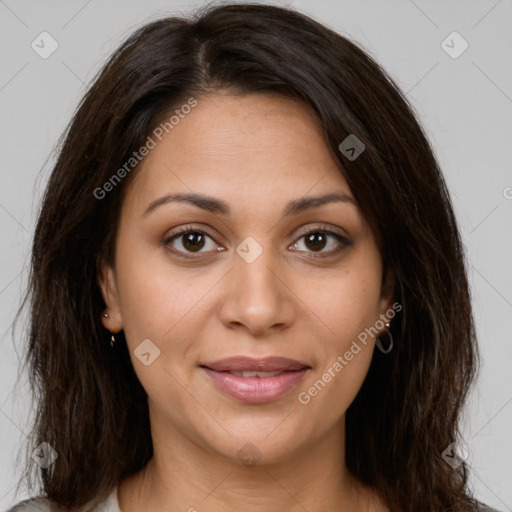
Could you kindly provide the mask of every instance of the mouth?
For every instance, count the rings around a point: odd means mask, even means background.
[[[279,357],[270,357],[257,359],[241,356],[206,363],[202,363],[198,366],[213,382],[219,390],[233,398],[246,403],[256,404],[274,401],[295,387],[307,372],[312,368],[308,365],[296,360]]]

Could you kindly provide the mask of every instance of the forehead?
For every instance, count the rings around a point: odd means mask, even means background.
[[[178,124],[168,131],[143,160],[129,188],[126,200],[144,203],[165,192],[180,191],[207,192],[225,198],[228,202],[269,200],[273,203],[287,201],[285,196],[296,197],[306,194],[311,188],[315,192],[324,192],[335,188],[349,194],[349,189],[339,169],[339,165],[324,139],[322,128],[312,109],[299,101],[279,96],[258,93],[240,96],[224,93],[197,97],[197,105],[187,114],[181,117]]]

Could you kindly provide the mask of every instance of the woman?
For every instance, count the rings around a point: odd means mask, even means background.
[[[31,319],[27,359],[38,401],[32,457],[41,476],[41,496],[12,510],[49,510],[53,504],[64,509],[127,512],[167,510],[210,511],[258,510],[457,511],[484,510],[467,489],[467,466],[458,446],[460,412],[475,375],[478,356],[461,241],[446,187],[430,145],[403,94],[381,68],[355,44],[299,13],[279,7],[238,4],[207,8],[192,19],[168,18],[143,26],[115,52],[88,91],[69,126],[47,188],[36,230],[29,295]]]

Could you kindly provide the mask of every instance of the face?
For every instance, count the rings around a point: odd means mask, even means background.
[[[382,324],[381,317],[393,304],[390,281],[381,289],[382,265],[377,243],[321,134],[321,129],[310,108],[293,100],[259,94],[240,96],[221,93],[197,98],[198,104],[147,154],[125,193],[116,241],[115,266],[105,266],[99,281],[110,318],[101,319],[110,331],[124,330],[135,372],[147,393],[153,438],[179,440],[237,461],[249,457],[270,463],[290,459],[326,439],[338,439],[344,431],[344,415],[367,374],[376,340],[364,330]],[[196,194],[194,199],[170,200],[175,194]],[[330,194],[330,200],[309,200]],[[238,356],[250,359],[224,361]],[[266,373],[240,373],[260,370]]]

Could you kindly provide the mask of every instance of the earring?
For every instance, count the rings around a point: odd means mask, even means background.
[[[389,337],[389,345],[387,349],[384,349],[381,342],[380,337],[380,335],[376,340],[376,344],[379,349],[383,354],[387,354],[388,353],[392,350],[393,346],[393,338],[391,333],[389,329],[390,327],[390,323],[388,322],[385,324],[387,332],[387,336]]]
[[[111,347],[113,347],[116,341],[114,336],[112,333],[110,343]],[[106,318],[110,317],[109,316],[107,312],[103,313],[103,316]]]

